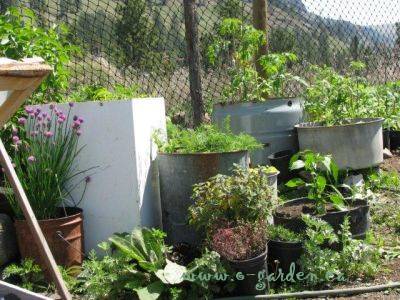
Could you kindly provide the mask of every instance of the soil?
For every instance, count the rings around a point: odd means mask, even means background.
[[[298,218],[303,214],[307,214],[316,215],[315,207],[314,203],[300,203],[298,204],[285,205],[277,209],[276,214],[281,217],[293,219],[291,218]],[[327,204],[326,207],[327,213],[332,212],[339,211],[330,204]]]
[[[380,166],[381,169],[387,171],[396,171],[400,173],[400,150],[393,150],[395,151],[391,151],[393,155],[393,157],[391,158],[385,159],[383,163]]]

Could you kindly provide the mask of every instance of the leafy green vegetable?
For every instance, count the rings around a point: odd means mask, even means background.
[[[226,125],[224,130],[220,130],[214,125],[202,125],[195,129],[185,129],[168,122],[167,125],[167,132],[168,140],[165,142],[159,134],[155,134],[154,139],[158,147],[160,152],[171,153],[180,153],[184,154],[189,153],[208,153],[217,152],[217,153],[259,149],[261,145],[256,139],[249,135],[245,134],[236,135],[231,132],[229,126]]]
[[[286,242],[301,242],[302,240],[302,235],[294,232],[280,225],[275,225],[267,228],[268,239],[272,240]]]

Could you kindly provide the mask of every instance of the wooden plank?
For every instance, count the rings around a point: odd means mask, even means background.
[[[199,126],[204,121],[205,117],[204,113],[205,113],[202,91],[200,56],[198,30],[195,0],[184,0],[185,32],[187,48],[187,57],[189,65],[190,92],[191,96],[194,120],[194,125]]]
[[[63,299],[68,300],[72,299],[63,280],[60,272],[45,238],[42,232],[22,186],[12,165],[11,161],[1,140],[0,141],[0,161],[8,180],[13,188],[16,197],[31,231],[42,256],[47,265],[52,276],[55,284],[59,292]]]
[[[6,91],[12,89],[10,88],[11,86],[13,90],[23,90],[27,88],[27,86],[30,86],[32,82],[32,78],[30,77],[25,77],[5,76],[1,76],[0,85],[0,91]]]
[[[52,300],[51,298],[41,295],[11,284],[0,280],[0,299],[8,295],[13,295],[17,296],[20,300]]]

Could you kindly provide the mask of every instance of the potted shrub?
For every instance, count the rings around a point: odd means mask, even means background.
[[[229,60],[228,74],[229,82],[224,90],[218,104],[214,105],[213,114],[213,121],[221,126],[225,117],[230,116],[232,130],[236,133],[245,132],[253,136],[263,144],[264,148],[251,153],[253,165],[268,163],[268,155],[283,150],[298,150],[298,143],[294,126],[303,120],[302,99],[287,97],[285,89],[289,83],[304,84],[303,80],[289,72],[287,67],[296,61],[296,55],[292,53],[270,53],[259,58],[258,62],[265,74],[266,79],[257,72],[254,58],[266,42],[265,33],[243,23],[237,19],[225,19],[222,23],[215,41],[208,49],[208,58],[211,64],[215,66]]]
[[[79,170],[74,163],[82,148],[77,144],[82,131],[83,118],[76,116],[72,116],[69,112],[65,114],[54,105],[50,105],[51,109],[49,113],[41,112],[40,108],[26,107],[27,118],[21,117],[18,122],[23,125],[19,131],[14,128],[12,137],[14,152],[11,157],[15,166],[15,170],[25,191],[47,241],[57,263],[64,266],[78,265],[82,263],[83,257],[83,219],[82,210],[76,207],[83,198],[83,193],[81,199],[74,199],[70,198],[71,191],[81,184],[86,185],[91,178],[87,177],[77,180],[85,171]],[[6,195],[13,209],[18,243],[22,258],[30,257],[37,261],[42,267],[46,269],[31,233],[22,211],[12,193],[7,193]]]
[[[291,188],[304,188],[307,192],[307,197],[291,200],[278,207],[274,215],[274,224],[281,225],[290,230],[299,233],[305,230],[305,225],[302,219],[302,214],[308,214],[319,217],[330,224],[335,230],[339,230],[347,215],[350,219],[350,229],[352,234],[357,237],[364,237],[369,227],[369,206],[366,197],[358,190],[340,182],[339,173],[339,168],[329,155],[323,155],[309,151],[304,151],[292,156],[290,164],[292,170],[303,170],[307,179],[297,178],[292,179],[285,185]]]
[[[189,209],[189,221],[199,232],[205,232],[206,238],[206,244],[225,258],[236,271],[245,274],[256,274],[265,270],[266,254],[266,223],[270,220],[273,210],[278,204],[278,199],[274,196],[268,180],[268,167],[262,167],[246,169],[236,165],[231,176],[217,174],[206,182],[195,185],[192,198],[195,202]],[[246,276],[245,280],[237,282],[241,294],[252,294],[261,292],[255,289],[258,282],[258,276]]]
[[[269,273],[273,273],[277,274],[279,267],[284,274],[288,274],[293,263],[298,270],[298,262],[303,252],[303,239],[302,235],[294,232],[282,226],[278,225],[268,226],[267,232],[268,234],[268,255]]]
[[[248,150],[256,149],[260,147],[259,143],[251,136],[244,134],[234,135],[227,126],[223,131],[212,125],[203,125],[195,129],[184,129],[171,123],[167,123],[167,140],[163,140],[160,134],[154,136],[159,149],[157,158],[159,173],[163,227],[167,234],[167,241],[172,244],[184,242],[198,246],[199,238],[187,221],[188,207],[195,202],[191,198],[193,190],[193,185],[204,181],[218,174],[230,174],[234,164],[238,164],[244,168],[248,167],[249,163]]]
[[[352,75],[340,75],[331,68],[326,67],[322,68],[314,66],[312,70],[314,75],[305,93],[305,108],[308,122],[296,125],[297,129],[300,150],[308,149],[323,154],[332,154],[340,169],[361,169],[375,166],[383,161],[382,128],[383,118],[376,117],[376,106],[379,102],[375,88],[370,86],[360,77]],[[364,66],[359,63],[351,63],[355,74]]]

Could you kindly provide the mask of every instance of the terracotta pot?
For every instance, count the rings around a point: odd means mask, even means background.
[[[68,267],[82,264],[84,248],[83,241],[83,218],[82,209],[70,207],[65,209],[68,216],[64,217],[46,220],[40,220],[39,223],[47,242],[58,265]],[[15,220],[15,226],[20,253],[22,258],[30,257],[45,270],[47,269],[32,235],[26,220]]]

